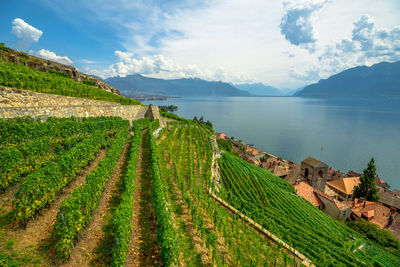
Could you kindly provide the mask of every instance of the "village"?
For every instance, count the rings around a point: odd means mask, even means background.
[[[298,195],[308,201],[314,206],[334,218],[343,222],[356,220],[361,218],[376,225],[381,229],[386,229],[390,231],[394,237],[400,240],[400,190],[396,189],[390,191],[390,186],[378,176],[375,177],[375,184],[378,190],[379,198],[379,202],[369,201],[359,198],[353,198],[354,188],[360,184],[360,178],[362,174],[350,170],[346,173],[334,169],[330,167],[325,163],[312,157],[308,157],[299,164],[290,160],[286,160],[258,149],[250,144],[244,144],[240,141],[237,141],[223,133],[217,133],[218,143],[246,161],[263,168],[293,185],[296,190]]]

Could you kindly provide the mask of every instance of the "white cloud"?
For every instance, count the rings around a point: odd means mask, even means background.
[[[89,27],[82,27],[83,23],[89,24],[93,27],[101,25],[113,30],[113,38],[120,43],[122,52],[114,64],[105,66],[88,66],[106,76],[125,75],[138,71],[162,78],[197,75],[204,77],[216,77],[224,81],[247,80],[269,84],[275,87],[288,87],[295,88],[353,66],[363,64],[370,64],[377,60],[393,57],[397,50],[396,31],[395,26],[400,25],[400,6],[398,0],[377,1],[373,0],[334,0],[294,0],[290,1],[272,0],[220,0],[198,1],[134,1],[116,0],[108,3],[98,0],[89,1],[79,0],[72,6],[60,0],[46,1],[51,8],[55,9],[71,23],[88,31]],[[361,23],[356,31],[358,41],[353,41],[353,32],[357,27],[352,24],[364,14],[368,14],[375,20],[372,32]],[[374,35],[372,52],[361,50],[362,46],[368,47],[369,34]],[[281,26],[286,29],[282,35]],[[367,41],[362,44],[362,37]],[[368,25],[368,20],[363,24]]]
[[[132,53],[117,50],[113,53],[119,58],[119,61],[104,69],[98,69],[86,66],[84,70],[89,73],[104,78],[115,76],[125,77],[126,75],[139,74],[157,78],[199,78],[207,80],[215,80],[241,82],[251,81],[248,77],[242,76],[236,76],[233,74],[222,68],[212,71],[205,69],[201,69],[197,66],[192,64],[190,65],[181,65],[176,63],[162,55],[136,56]]]
[[[310,50],[310,52],[314,52],[316,39],[315,40],[314,33],[313,22],[311,17],[314,12],[322,8],[327,2],[327,0],[307,0],[299,1],[287,0],[283,2],[285,12],[281,20],[280,26],[281,32],[290,43],[294,45],[298,45],[302,47],[306,48]]]
[[[54,52],[44,49],[38,50],[40,51],[35,52],[35,55],[45,59],[54,61],[59,63],[64,64],[70,65],[73,64],[73,61],[66,56],[59,56],[54,53]]]
[[[23,50],[24,50],[28,49],[31,44],[38,41],[42,35],[43,33],[42,31],[30,25],[23,20],[19,18],[15,18],[12,23],[13,24],[11,32],[15,35],[20,39],[17,44],[17,48]]]

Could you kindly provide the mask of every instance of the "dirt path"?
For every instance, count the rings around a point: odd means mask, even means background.
[[[112,174],[112,176],[108,182],[100,199],[98,208],[94,213],[91,220],[84,231],[80,236],[77,243],[71,253],[70,259],[61,266],[89,266],[95,255],[94,249],[95,250],[103,236],[104,215],[108,212],[111,205],[110,201],[112,197],[112,192],[117,189],[116,184],[119,179],[128,155],[128,150],[130,143],[128,142],[125,146],[123,151],[117,162],[115,169]]]
[[[127,266],[156,266],[161,264],[157,253],[158,249],[157,238],[156,233],[157,231],[155,218],[150,199],[151,199],[151,190],[152,180],[151,171],[150,152],[148,131],[146,130],[142,132],[143,136],[140,148],[139,160],[137,172],[136,188],[134,197],[135,201],[134,206],[133,227],[132,236],[129,253],[127,257]]]
[[[14,249],[23,249],[29,246],[37,247],[50,238],[54,230],[54,224],[56,220],[56,216],[60,206],[64,200],[68,197],[73,190],[85,183],[85,177],[97,167],[98,163],[106,154],[108,150],[104,149],[97,153],[95,159],[88,164],[63,190],[61,193],[57,195],[55,201],[51,203],[49,208],[42,209],[40,214],[28,222],[25,229],[19,228],[15,230],[11,230],[9,233],[9,237],[15,241]]]

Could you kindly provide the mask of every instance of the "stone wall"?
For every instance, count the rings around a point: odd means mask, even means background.
[[[73,106],[86,105],[109,106],[116,106],[120,105],[119,103],[96,100],[85,99],[81,98],[64,96],[40,93],[12,88],[4,87],[0,86],[0,107],[28,107],[51,106]]]
[[[152,120],[156,119],[160,119],[160,124],[165,125],[164,119],[160,117],[158,107],[152,106],[148,107],[139,105],[122,105],[118,103],[85,99],[79,98],[39,93],[11,88],[0,87],[0,118],[9,118],[26,116],[35,117],[41,117],[45,119],[48,117],[85,117],[108,116],[117,116],[130,121],[136,120],[141,118],[148,117]]]

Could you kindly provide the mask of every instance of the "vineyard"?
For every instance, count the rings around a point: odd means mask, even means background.
[[[136,120],[132,130],[128,121],[110,117],[98,117],[85,119],[67,118],[62,119],[50,118],[45,122],[37,121],[31,118],[21,118],[0,120],[0,164],[1,172],[0,215],[1,235],[0,248],[0,265],[20,266],[24,264],[65,265],[76,263],[84,263],[95,259],[80,259],[83,255],[78,251],[80,246],[87,247],[91,245],[95,248],[102,240],[93,240],[93,236],[99,235],[91,229],[97,223],[100,230],[106,222],[102,220],[101,213],[108,212],[112,217],[112,235],[114,240],[109,240],[109,245],[112,249],[112,265],[119,266],[124,263],[130,238],[133,199],[132,194],[135,187],[136,169],[138,160],[139,146],[142,140],[141,130],[149,124],[148,119]],[[111,210],[111,201],[107,195],[117,190],[117,182],[122,182],[116,206]]]
[[[157,153],[160,167],[161,187],[165,193],[165,201],[169,203],[171,214],[171,220],[168,215],[166,221],[169,229],[166,247],[170,257],[179,262],[179,266],[208,266],[212,265],[223,266],[274,266],[293,266],[293,259],[281,249],[247,225],[234,214],[230,213],[209,197],[208,191],[211,175],[212,153],[212,145],[209,138],[214,133],[204,126],[192,121],[171,122],[168,127],[163,129],[157,142]]]
[[[139,101],[129,98],[117,95],[113,93],[105,91],[95,87],[91,86],[90,82],[80,83],[73,80],[66,74],[62,72],[51,71],[48,73],[33,69],[23,65],[10,62],[4,62],[0,58],[0,85],[10,87],[32,91],[36,92],[83,98],[90,99],[121,103],[123,105],[137,105],[141,104]]]
[[[297,196],[292,186],[283,180],[263,169],[248,163],[233,155],[224,152],[218,161],[221,169],[223,188],[219,193],[221,197],[243,213],[252,218],[268,230],[312,260],[317,266],[400,266],[400,252],[387,250],[377,244],[364,240],[356,233],[342,223],[333,219],[316,208],[304,199]]]
[[[294,188],[283,180],[224,151],[218,161],[221,171],[221,188],[217,189],[212,182],[215,143],[212,139],[215,133],[205,124],[180,118],[171,121],[162,130],[158,120],[141,119],[134,121],[132,126],[125,120],[115,117],[82,118],[48,118],[45,122],[29,118],[0,119],[0,266],[168,266],[300,266],[301,261],[279,243],[275,243],[241,218],[240,214],[210,197],[210,188],[220,197],[308,258],[318,266],[400,266],[399,251],[389,250],[363,238],[345,225],[329,217],[295,194]]]

